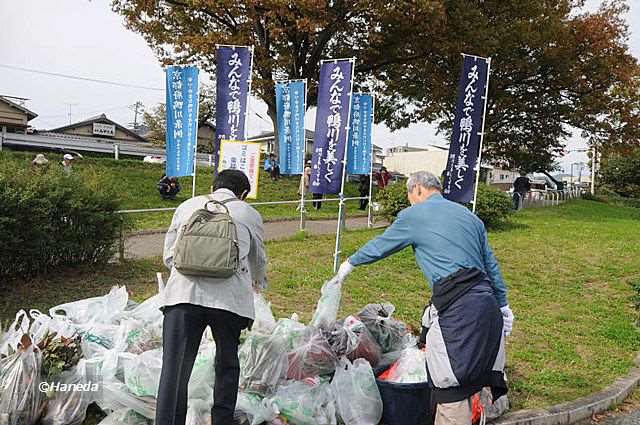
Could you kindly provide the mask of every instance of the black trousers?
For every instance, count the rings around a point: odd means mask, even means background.
[[[368,199],[360,199],[360,203],[359,208],[361,210],[365,210],[367,207],[368,203]],[[367,197],[369,193],[368,192],[360,192],[360,197]]]
[[[317,210],[321,209],[322,203],[323,202],[313,202],[312,204],[315,209]],[[313,199],[321,199],[323,198],[323,194],[319,194],[313,193],[312,196]]]
[[[233,417],[237,398],[239,375],[238,344],[241,331],[250,325],[251,320],[228,311],[187,304],[165,307],[163,326],[163,362],[157,399],[156,416],[156,425],[184,425],[186,420],[189,381],[203,333],[207,325],[211,327],[216,346],[215,369],[214,402],[211,412],[213,425],[224,424],[234,424]]]

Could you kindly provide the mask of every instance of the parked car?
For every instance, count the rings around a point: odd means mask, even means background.
[[[165,157],[161,156],[148,155],[143,158],[143,162],[146,163],[159,164],[163,164],[165,161]]]

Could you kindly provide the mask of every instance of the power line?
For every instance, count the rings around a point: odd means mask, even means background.
[[[66,74],[44,71],[20,67],[4,64],[0,64],[0,67],[19,71],[64,78],[70,79],[90,82],[110,85],[129,88],[134,88],[164,92],[165,88],[160,88],[133,84],[123,83],[106,80],[77,76]]]

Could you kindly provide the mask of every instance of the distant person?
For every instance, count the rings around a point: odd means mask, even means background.
[[[271,171],[271,155],[269,155],[269,156],[265,158],[264,165],[263,164],[264,171],[270,173]]]
[[[513,195],[513,207],[516,211],[522,208],[523,201],[528,192],[531,190],[531,181],[523,171],[520,176],[514,180],[513,185],[514,192]]]
[[[360,203],[359,208],[360,210],[364,210],[367,208],[370,189],[370,176],[367,174],[360,176],[358,188],[359,192],[361,198],[368,197],[365,199],[360,199]]]
[[[254,304],[254,292],[266,287],[266,272],[267,258],[263,241],[264,235],[263,221],[259,213],[243,200],[251,190],[249,179],[242,171],[228,169],[220,172],[213,184],[213,193],[208,196],[197,196],[182,203],[177,209],[165,238],[163,260],[170,272],[168,281],[160,296],[163,314],[163,360],[157,397],[156,425],[184,425],[187,413],[188,386],[202,337],[207,327],[211,328],[216,347],[215,360],[215,373],[207,377],[213,386],[213,405],[208,423],[230,425],[239,423],[234,417],[238,391],[240,369],[238,355],[239,340],[242,330],[250,327],[255,317]],[[182,229],[199,209],[223,212],[227,211],[236,230],[237,270],[228,277],[213,274],[183,273],[176,268],[176,249]],[[210,238],[210,242],[201,239],[197,250],[205,251],[209,248],[210,257],[228,254]],[[191,261],[201,261],[206,255],[194,255]]]
[[[382,167],[380,171],[374,173],[374,177],[376,178],[376,183],[378,188],[382,190],[384,190],[388,185],[391,178],[391,175],[386,168],[387,167]]]
[[[49,162],[47,158],[46,158],[44,154],[37,154],[31,164],[32,169],[37,170],[44,170],[48,169]]]
[[[72,172],[74,157],[70,154],[66,154],[63,156],[63,160],[61,164],[64,168],[64,172],[69,176]]]
[[[275,154],[271,153],[269,157],[271,179],[275,181],[276,180],[280,177],[280,169],[279,164],[275,155]]]
[[[175,177],[169,177],[164,174],[160,180],[157,185],[160,194],[163,200],[175,200],[177,195],[180,191],[181,187],[177,178]]]
[[[309,187],[311,175],[311,165],[310,161],[307,161],[302,175],[301,176],[298,193],[299,196],[306,195],[309,191]]]

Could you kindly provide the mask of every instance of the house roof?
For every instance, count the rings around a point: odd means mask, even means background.
[[[33,119],[37,117],[38,115],[30,110],[17,103],[10,100],[2,96],[0,96],[0,101],[1,101],[16,109],[17,109],[26,114],[28,118],[28,121]]]
[[[147,139],[137,134],[131,130],[125,127],[110,119],[103,113],[103,114],[93,117],[87,119],[79,122],[74,123],[64,126],[49,130],[51,132],[62,132],[73,129],[86,126],[95,123],[104,123],[114,125],[118,129],[141,142],[148,142]]]

